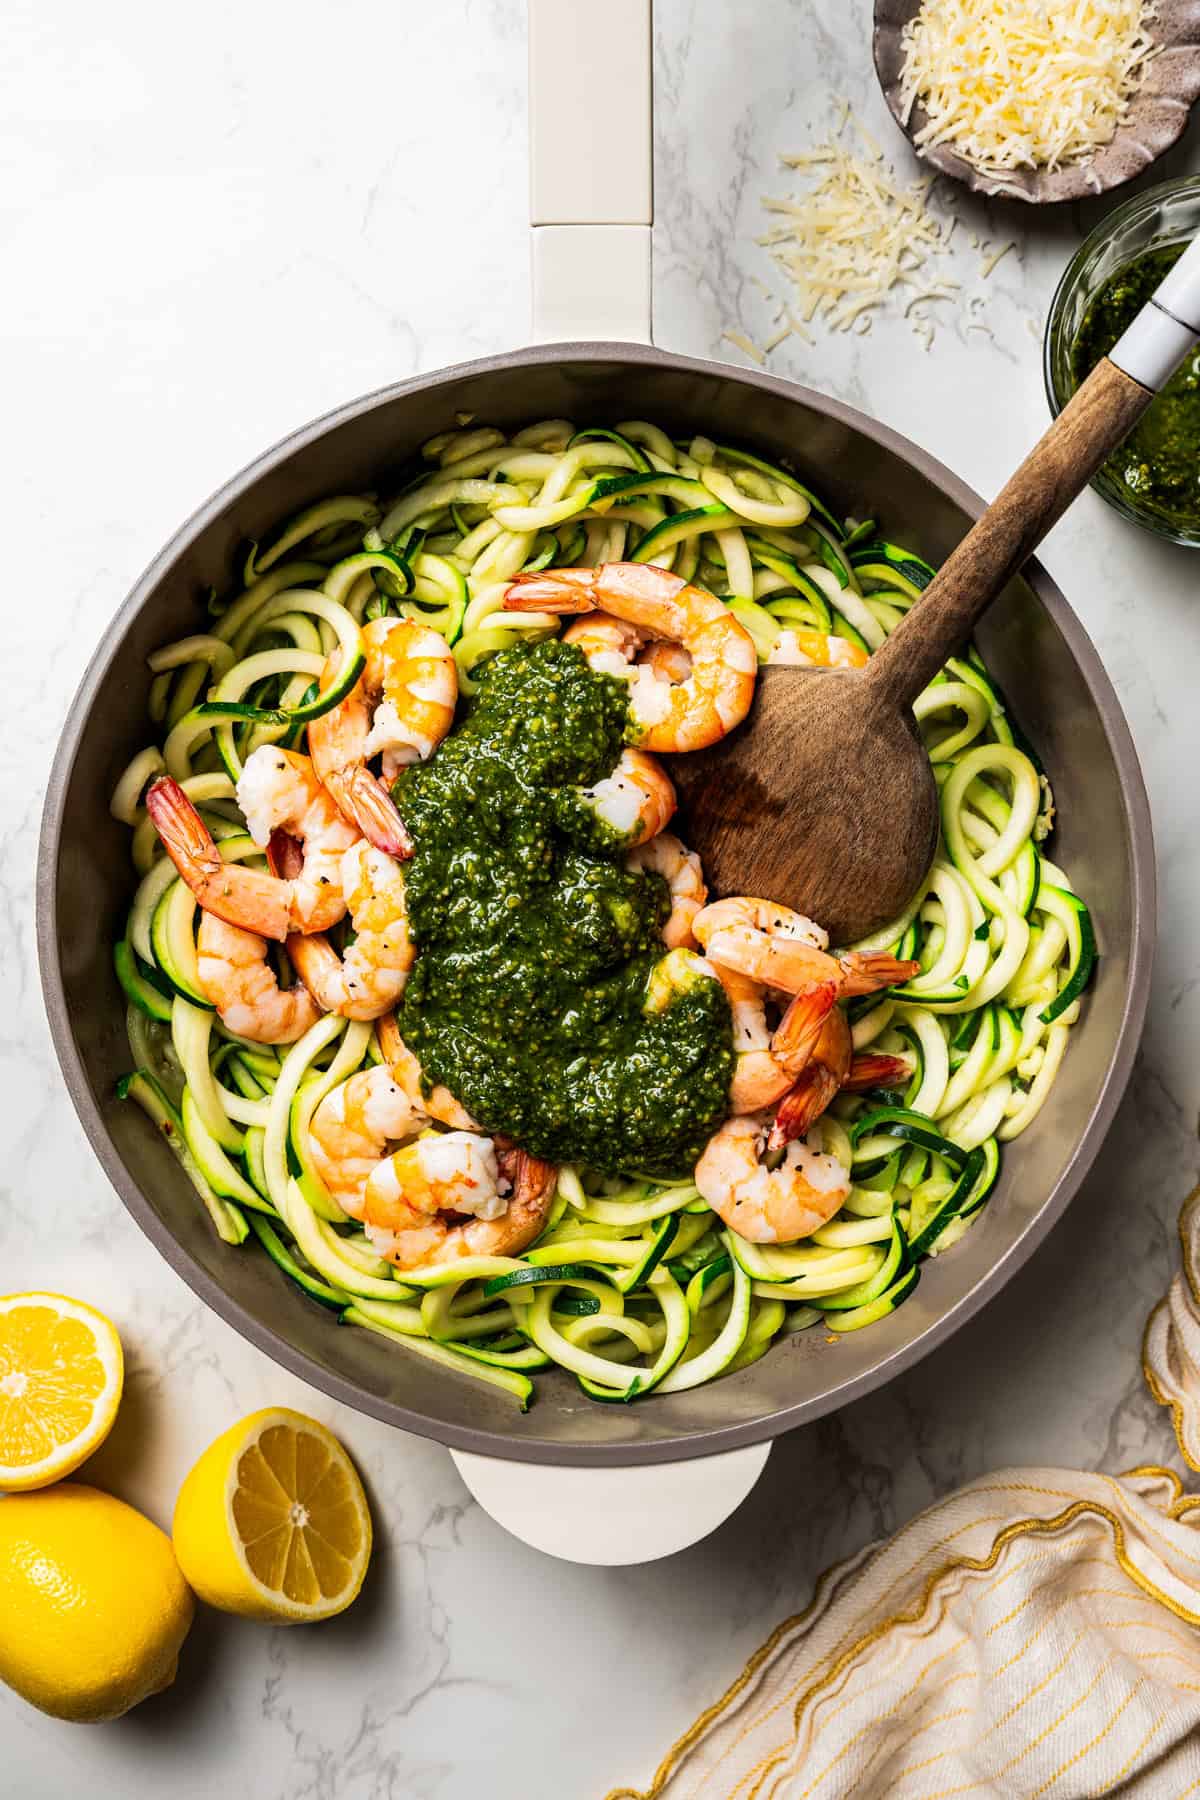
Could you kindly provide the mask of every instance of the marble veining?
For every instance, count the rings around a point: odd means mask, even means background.
[[[216,0],[192,18],[139,0],[104,8],[15,0],[0,80],[8,526],[5,536],[6,728],[0,739],[0,1274],[6,1289],[45,1285],[91,1298],[119,1322],[130,1358],[129,1394],[114,1435],[89,1472],[166,1523],[180,1478],[202,1446],[233,1417],[268,1402],[295,1403],[336,1425],[363,1468],[380,1528],[373,1578],[351,1614],[321,1629],[277,1632],[202,1615],[173,1691],[119,1724],[89,1731],[52,1723],[0,1692],[1,1792],[32,1800],[253,1792],[257,1800],[459,1800],[540,1792],[596,1797],[620,1780],[647,1778],[661,1750],[722,1687],[779,1618],[806,1603],[816,1573],[960,1481],[997,1464],[1058,1461],[1112,1469],[1172,1458],[1169,1424],[1144,1394],[1137,1360],[1142,1323],[1173,1269],[1175,1211],[1196,1176],[1200,1032],[1193,908],[1200,868],[1188,779],[1200,752],[1195,693],[1197,562],[1126,528],[1090,494],[1053,535],[1044,556],[1098,643],[1128,711],[1155,807],[1162,883],[1161,940],[1148,1033],[1130,1095],[1086,1188],[1041,1254],[950,1346],[877,1395],[782,1442],[744,1509],[705,1544],[645,1570],[587,1570],[549,1562],[507,1537],[469,1500],[443,1450],[342,1410],[271,1365],[195,1301],[128,1219],[89,1153],[60,1082],[42,1013],[35,966],[32,876],[43,780],[74,686],[106,622],[146,561],[199,499],[264,445],[342,398],[415,370],[518,343],[527,333],[524,11],[519,0],[441,0],[441,5],[248,7]],[[824,137],[844,97],[907,179],[917,171],[870,73],[868,0],[657,0],[656,335],[663,346],[733,359],[724,328],[769,336],[760,195],[788,187],[776,156]],[[964,286],[926,358],[902,318],[880,319],[869,335],[786,343],[771,366],[859,405],[921,440],[983,492],[993,492],[1045,422],[1037,340],[1058,272],[1101,208],[1095,202],[1041,216],[964,194],[948,269]],[[985,284],[968,235],[1017,244]],[[1159,172],[1200,168],[1186,138]]]

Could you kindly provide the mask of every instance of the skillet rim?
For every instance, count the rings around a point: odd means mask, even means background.
[[[772,1439],[873,1392],[945,1342],[999,1292],[1039,1247],[1077,1192],[1102,1145],[1127,1086],[1144,1026],[1156,930],[1156,874],[1150,805],[1136,749],[1115,689],[1089,636],[1054,580],[1035,558],[1021,572],[1060,633],[1082,676],[1110,744],[1129,833],[1131,868],[1131,934],[1125,992],[1118,1029],[1094,1106],[1063,1170],[1035,1217],[978,1281],[920,1334],[861,1373],[808,1398],[750,1419],[666,1439],[576,1445],[448,1423],[364,1390],[287,1343],[197,1265],[141,1191],[116,1149],[91,1090],[65,995],[57,930],[57,877],[66,799],[95,697],[130,627],[151,594],[190,544],[235,497],[322,435],[383,404],[466,377],[558,362],[623,363],[672,369],[766,392],[806,406],[885,446],[975,519],[986,509],[983,499],[938,459],[887,425],[834,398],[778,376],[632,343],[585,341],[528,347],[453,365],[379,388],[330,410],[284,436],[239,471],[198,506],[148,565],[103,633],[73,696],[52,764],[42,813],[35,884],[38,957],[43,997],[57,1058],[84,1134],[126,1209],[190,1290],[257,1349],[334,1400],[387,1423],[461,1451],[550,1466],[638,1466],[689,1460]]]

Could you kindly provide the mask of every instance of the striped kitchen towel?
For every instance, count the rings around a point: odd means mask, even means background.
[[[1037,1467],[985,1475],[935,1504],[893,1536],[826,1572],[807,1611],[783,1623],[728,1690],[669,1751],[648,1789],[618,1788],[608,1800],[843,1800],[852,1795],[900,1800],[950,1800],[950,1796],[1064,1799],[1117,1794],[1162,1800],[1200,1793],[1200,1494],[1188,1495],[1176,1474],[1161,1468],[1137,1469],[1118,1476]],[[1189,1468],[1200,1471],[1200,1190],[1181,1214],[1182,1270],[1150,1318],[1145,1337],[1145,1376],[1156,1399],[1171,1408],[1180,1448]]]

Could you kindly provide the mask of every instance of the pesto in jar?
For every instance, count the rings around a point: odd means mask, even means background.
[[[1105,465],[1105,473],[1122,490],[1131,505],[1174,526],[1192,528],[1200,526],[1200,350],[1193,348],[1168,384]],[[1076,387],[1114,345],[1187,247],[1181,244],[1147,252],[1119,268],[1092,299],[1071,349],[1071,374]]]
[[[629,707],[623,682],[592,670],[577,647],[552,639],[505,649],[476,671],[478,694],[431,760],[403,771],[392,790],[415,846],[405,870],[409,924],[419,954],[399,1012],[400,1029],[429,1082],[447,1086],[481,1125],[552,1161],[582,1162],[606,1172],[685,1173],[727,1112],[733,1058],[729,1007],[719,982],[701,978],[685,984],[661,1013],[644,1011],[648,974],[666,953],[660,935],[670,902],[661,876],[625,868],[624,850],[595,824],[577,792],[612,773],[625,741]]]

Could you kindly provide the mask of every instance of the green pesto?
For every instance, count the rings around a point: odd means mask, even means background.
[[[666,885],[656,873],[626,870],[621,843],[598,823],[578,791],[608,776],[619,759],[629,719],[625,684],[592,670],[577,648],[553,639],[503,650],[478,671],[478,696],[432,758],[403,772],[392,791],[415,845],[405,869],[410,929],[420,952],[401,1007],[400,1028],[429,1082],[447,1085],[482,1125],[551,1160],[581,1162],[605,1171],[639,1170],[668,1176],[689,1169],[725,1112],[732,1067],[730,1014],[721,985],[701,978],[653,1017],[642,1011],[649,971],[664,954],[660,931],[670,905]]]
[[[1200,523],[1200,351],[1193,351],[1105,466],[1110,477],[1125,490],[1131,504],[1174,525],[1194,527]],[[1072,377],[1077,386],[1113,346],[1187,246],[1177,245],[1143,254],[1118,269],[1090,303],[1071,350]]]

